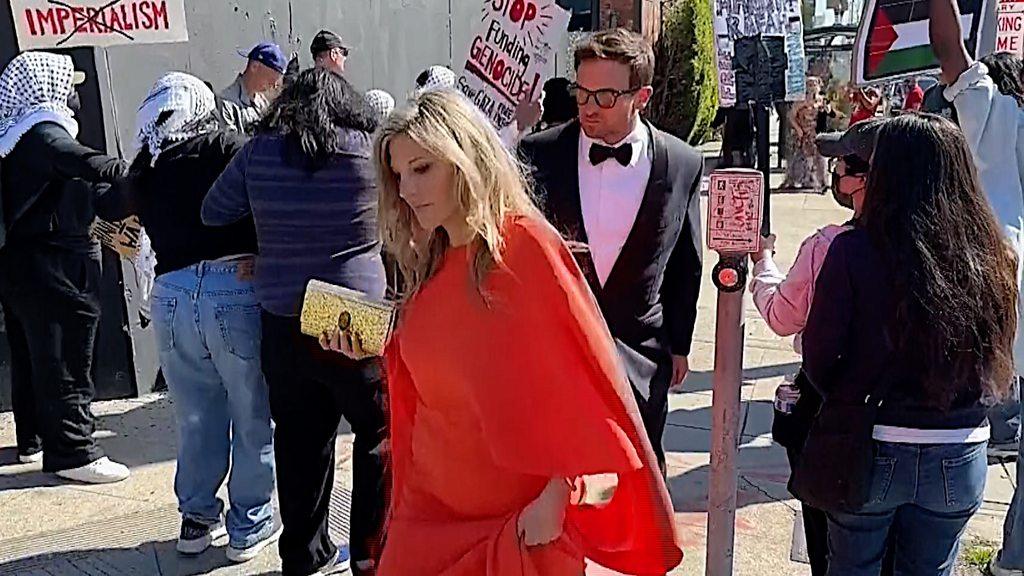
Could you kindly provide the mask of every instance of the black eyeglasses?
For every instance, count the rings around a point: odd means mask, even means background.
[[[639,88],[633,88],[625,90],[603,89],[592,91],[582,87],[574,83],[569,86],[569,95],[574,98],[580,107],[587,105],[590,101],[592,97],[599,107],[605,109],[611,109],[616,105],[620,97],[638,92]]]

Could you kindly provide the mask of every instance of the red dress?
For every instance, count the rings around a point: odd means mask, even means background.
[[[404,308],[398,329],[386,354],[391,420],[393,471],[392,507],[380,576],[581,576],[585,557],[626,574],[664,574],[682,560],[673,522],[672,506],[606,325],[574,259],[554,229],[542,221],[516,217],[506,225],[503,263],[485,278],[486,302],[474,285],[470,248],[450,248],[438,272]],[[517,534],[517,515],[540,494],[551,478],[571,478],[600,473],[617,473],[620,481],[612,501],[603,508],[568,506],[564,536],[547,546],[526,547]]]

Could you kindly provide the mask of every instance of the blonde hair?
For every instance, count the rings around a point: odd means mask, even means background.
[[[398,179],[391,167],[390,145],[395,136],[407,136],[433,156],[452,166],[455,174],[454,192],[458,206],[474,236],[475,257],[473,271],[478,291],[487,273],[500,263],[503,245],[502,228],[508,217],[517,215],[540,216],[531,198],[530,188],[521,165],[505,147],[487,118],[461,94],[451,90],[431,90],[414,97],[405,108],[396,111],[387,119],[378,136],[375,151],[379,180],[379,223],[385,248],[396,260],[405,281],[404,298],[411,297],[434,275],[451,243],[443,227],[428,231],[421,228],[411,208],[400,196]]]

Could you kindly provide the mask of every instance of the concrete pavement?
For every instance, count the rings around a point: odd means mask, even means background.
[[[175,439],[170,398],[157,396],[95,404],[103,446],[111,457],[131,465],[134,476],[123,484],[97,487],[67,484],[39,471],[38,465],[16,465],[13,421],[9,413],[0,415],[0,575],[161,574],[267,575],[279,573],[275,548],[245,566],[228,566],[221,550],[214,550],[196,559],[181,558],[173,551],[178,525],[173,489]],[[787,466],[784,450],[770,440],[771,406],[775,387],[786,374],[795,372],[799,361],[788,339],[776,338],[749,305],[746,311],[745,379],[742,391],[743,409],[735,561],[737,575],[808,575],[807,566],[790,560],[794,518],[799,505],[786,493]],[[714,346],[715,289],[706,281],[700,299],[700,310],[686,393],[672,395],[666,443],[673,500],[687,555],[673,575],[703,575],[710,437],[711,378]],[[822,224],[847,220],[849,215],[827,196],[790,194],[773,197],[773,218],[779,238],[777,249],[781,267],[788,267],[802,239]],[[1013,487],[1014,465],[991,465],[985,505],[970,525],[969,537],[997,543]],[[335,510],[347,508],[345,488],[349,485],[351,436],[345,433],[338,439],[338,495]],[[335,533],[344,538],[341,514],[335,514]],[[707,279],[717,257],[707,254],[705,265]]]

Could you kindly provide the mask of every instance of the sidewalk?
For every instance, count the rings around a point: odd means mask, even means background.
[[[14,432],[11,414],[0,414],[0,574],[7,575],[240,575],[277,575],[276,549],[270,549],[254,562],[240,567],[228,566],[221,550],[214,550],[197,559],[185,559],[173,552],[178,526],[173,489],[175,438],[169,399],[160,395],[138,399],[100,403],[94,406],[102,433],[101,444],[113,458],[131,465],[134,476],[123,484],[98,487],[66,484],[40,472],[37,465],[15,465]],[[747,312],[742,431],[734,574],[741,576],[804,576],[810,573],[806,565],[790,561],[794,517],[799,505],[785,492],[788,469],[784,450],[772,442],[770,435],[773,391],[785,375],[796,371],[799,361],[788,340],[774,336],[749,304]],[[672,396],[666,437],[671,491],[687,557],[673,575],[703,575],[705,558],[706,506],[709,468],[711,387],[716,293],[708,278],[717,257],[706,253],[706,270],[687,392]],[[828,196],[788,194],[772,198],[774,227],[778,235],[778,260],[783,269],[789,266],[803,237],[824,223],[844,221],[849,215]],[[991,465],[985,505],[970,525],[968,537],[999,544],[1002,524],[1013,489],[1014,465]],[[338,443],[338,486],[344,490],[349,484],[351,435],[343,434]],[[347,508],[347,493],[340,490],[334,508],[340,510]],[[347,530],[336,513],[334,530],[341,539]]]

